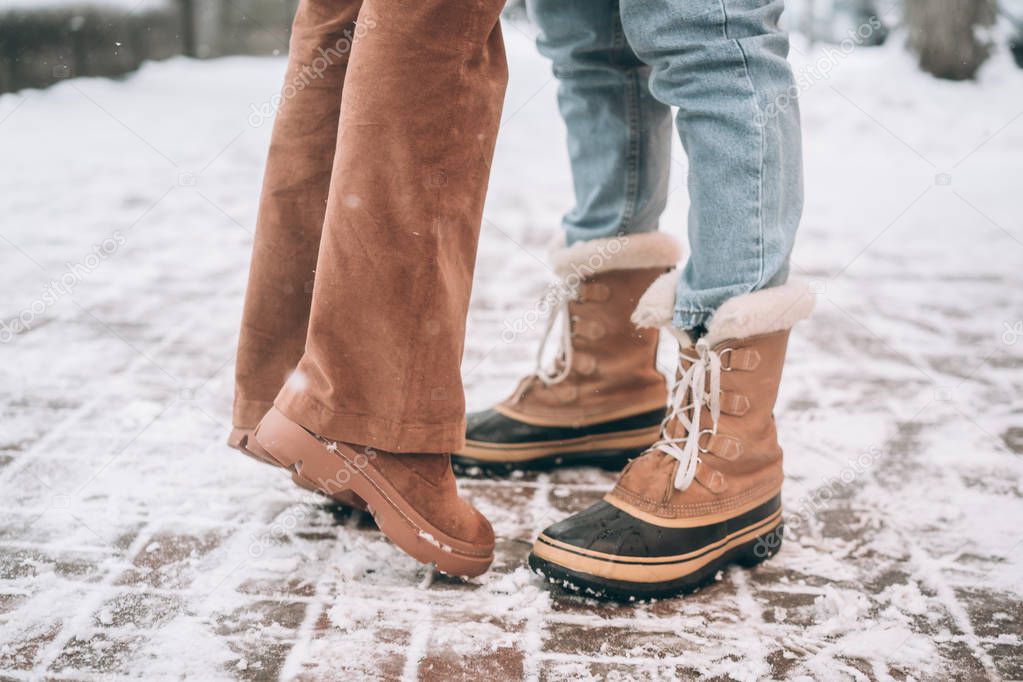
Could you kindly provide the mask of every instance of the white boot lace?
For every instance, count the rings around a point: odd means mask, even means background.
[[[557,307],[548,318],[545,329],[537,354],[533,374],[546,386],[557,384],[565,380],[571,372],[573,355],[571,325],[569,303],[575,298],[576,292],[571,289],[567,294],[562,297]],[[543,364],[543,356],[553,329],[558,318],[562,321],[560,348],[556,357],[560,357],[562,363],[559,369],[557,361],[552,368],[545,368]]]
[[[674,487],[679,490],[686,490],[694,479],[702,450],[698,444],[703,433],[716,434],[720,415],[721,355],[731,350],[713,351],[702,338],[695,346],[695,358],[685,352],[688,338],[672,329],[684,347],[680,351],[680,361],[685,360],[690,363],[688,368],[678,380],[672,391],[669,411],[662,423],[660,439],[651,446],[650,451],[658,450],[676,459],[680,463],[674,479]],[[700,430],[701,410],[705,404],[709,407],[712,423],[711,429]],[[670,436],[670,426],[676,420],[684,427],[680,436]],[[682,405],[686,395],[691,396],[689,404]],[[709,374],[710,391],[705,391]]]

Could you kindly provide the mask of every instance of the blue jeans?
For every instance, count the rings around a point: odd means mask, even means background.
[[[801,135],[793,75],[787,60],[788,38],[776,25],[783,8],[783,0],[527,0],[531,17],[540,27],[539,50],[550,59],[560,83],[559,106],[567,127],[576,203],[562,220],[568,242],[654,231],[666,204],[671,141],[671,106],[678,107],[676,126],[689,160],[688,186],[691,203],[687,231],[692,252],[680,279],[674,322],[686,331],[702,326],[724,300],[786,281],[791,250],[802,209]]]

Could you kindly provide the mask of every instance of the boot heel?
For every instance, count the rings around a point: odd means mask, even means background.
[[[780,551],[784,533],[784,523],[779,523],[777,526],[743,545],[735,558],[736,563],[747,568],[751,568],[763,562],[772,557]]]

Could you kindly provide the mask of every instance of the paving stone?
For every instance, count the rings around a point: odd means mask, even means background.
[[[103,556],[93,553],[52,551],[45,549],[5,549],[0,552],[0,579],[7,581],[39,577],[51,573],[64,578],[70,578],[78,581],[93,582],[101,580],[106,573],[106,569],[102,564]]]
[[[424,653],[418,664],[419,679],[433,681],[456,680],[470,681],[483,679],[504,680],[522,679],[524,675],[524,659],[525,655],[520,624],[469,611],[454,611],[437,614],[438,620],[432,621]],[[472,628],[458,627],[471,622]]]
[[[307,605],[301,602],[290,602],[270,600],[260,600],[239,607],[226,614],[215,614],[214,619],[217,624],[216,633],[223,636],[250,634],[260,634],[272,637],[292,637],[303,621]]]
[[[697,670],[675,665],[652,666],[639,664],[631,665],[627,664],[586,661],[578,662],[545,662],[539,679],[544,682],[567,682],[573,680],[605,680],[617,682],[666,682],[676,680],[684,681],[702,679]]]
[[[126,673],[135,653],[146,639],[140,635],[110,635],[103,633],[94,633],[83,636],[75,636],[67,642],[49,669],[55,672],[61,672],[68,670],[106,674]]]
[[[278,679],[287,657],[294,645],[294,642],[280,642],[258,638],[248,638],[240,640],[232,640],[227,643],[230,650],[237,655],[237,659],[224,667],[224,671],[235,679],[256,682],[267,680]]]
[[[99,628],[127,628],[151,629],[166,623],[184,610],[187,602],[183,597],[137,591],[121,591],[101,605],[92,615],[93,626]]]
[[[630,627],[600,627],[580,625],[566,625],[556,624],[549,629],[551,636],[547,645],[551,651],[575,655],[645,657],[649,656],[652,651],[674,656],[680,655],[688,648],[685,641],[673,633],[650,631],[640,631]]]
[[[192,533],[182,533],[163,531],[153,534],[150,540],[136,555],[132,560],[133,568],[126,571],[117,580],[118,585],[145,585],[162,588],[184,588],[190,586],[201,570],[201,560],[219,547],[228,531],[205,530]]]
[[[4,670],[25,671],[35,669],[43,662],[42,653],[59,634],[61,627],[59,623],[53,622],[37,624],[36,625],[0,644],[0,669]]]

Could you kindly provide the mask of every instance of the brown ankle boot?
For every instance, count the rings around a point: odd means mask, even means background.
[[[489,410],[468,415],[466,446],[455,456],[458,468],[477,467],[499,472],[535,465],[595,463],[618,467],[656,440],[666,401],[666,381],[656,367],[657,330],[640,330],[628,319],[642,294],[658,276],[677,263],[681,250],[674,238],[659,232],[581,242],[552,254],[555,268],[562,279],[558,292],[563,328],[560,351],[552,369],[542,369],[542,343],[535,372],[523,379],[510,397]],[[553,328],[557,314],[549,316],[548,335]]]
[[[811,312],[814,298],[804,284],[792,283],[728,300],[711,319],[705,336],[694,344],[683,331],[680,336],[680,361],[669,411],[659,441],[624,469],[615,488],[599,503],[546,529],[539,537],[529,558],[530,566],[553,581],[614,598],[645,598],[669,595],[697,588],[730,562],[753,565],[777,553],[781,539],[782,451],[777,441],[773,414],[790,327]]]
[[[273,408],[257,426],[253,438],[281,466],[291,469],[296,480],[331,496],[346,493],[354,495],[364,502],[382,532],[404,551],[422,563],[435,563],[438,570],[449,575],[471,577],[484,573],[493,561],[495,538],[490,522],[459,495],[448,454],[396,454],[342,442],[334,442],[318,437]]]

